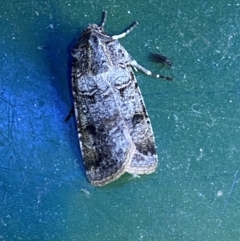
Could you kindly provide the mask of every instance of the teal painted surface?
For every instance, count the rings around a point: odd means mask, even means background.
[[[155,240],[240,240],[240,224],[239,201],[240,189],[238,172],[240,165],[239,57],[240,33],[239,5],[237,1],[209,3],[205,1],[133,1],[129,3],[125,1],[26,1],[21,2],[17,1],[2,3],[0,9],[0,51],[1,55],[0,118],[0,240],[106,240]],[[69,88],[69,53],[82,30],[90,23],[100,23],[102,9],[109,11],[105,30],[110,34],[120,33],[136,20],[140,23],[121,43],[138,62],[153,71],[168,75],[168,71],[149,61],[147,55],[151,52],[159,52],[173,58],[175,82],[165,82],[146,76],[140,72],[136,73],[152,122],[158,148],[160,163],[156,173],[138,179],[126,174],[117,181],[103,188],[93,188],[86,179],[79,150],[75,123],[73,119],[66,124],[64,120],[71,107],[71,96]]]

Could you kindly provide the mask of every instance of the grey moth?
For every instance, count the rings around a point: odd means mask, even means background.
[[[106,19],[106,12],[103,12],[103,19],[101,25],[90,24],[82,33],[76,45],[72,51],[73,62],[72,67],[72,87],[74,103],[74,109],[80,146],[82,154],[87,177],[94,186],[102,186],[111,182],[117,179],[126,172],[132,174],[149,174],[155,171],[158,161],[153,132],[146,108],[134,74],[133,69],[138,69],[147,74],[159,78],[164,78],[171,81],[172,77],[165,77],[161,75],[154,75],[136,62],[121,45],[118,40],[126,35],[136,26],[136,22],[126,31],[122,34],[110,36],[105,33],[104,26]]]

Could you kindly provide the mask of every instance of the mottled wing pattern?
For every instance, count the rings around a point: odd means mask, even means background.
[[[154,172],[157,166],[158,160],[156,152],[155,142],[152,128],[144,102],[134,74],[132,70],[131,64],[133,60],[131,56],[127,52],[120,44],[117,40],[115,40],[106,45],[108,50],[108,54],[112,60],[113,70],[111,74],[110,83],[112,85],[116,99],[124,119],[127,124],[133,142],[134,142],[136,149],[134,156],[129,166],[126,167],[126,172],[133,174],[148,174]]]
[[[132,68],[137,68],[149,75],[170,80],[172,78],[159,75],[154,75],[143,67],[137,64],[121,45],[117,39],[122,38],[132,30],[136,23],[123,33],[119,35],[109,36],[105,34],[103,28],[106,18],[105,16],[101,25],[99,26],[92,24],[83,32],[78,42],[72,52],[73,59],[72,76],[72,83],[74,102],[75,116],[77,121],[78,135],[87,175],[92,184],[97,186],[101,186],[113,181],[120,177],[125,171],[134,174],[148,174],[155,171],[158,161],[153,133],[151,125],[142,96],[135,77]]]
[[[88,74],[81,70],[81,66],[86,64],[82,62],[82,57],[86,54],[84,45],[77,45],[73,52],[75,58],[73,62],[72,73],[72,82],[75,112],[81,149],[83,155],[84,163],[87,175],[92,184],[100,186],[108,183],[116,179],[124,173],[126,168],[131,161],[135,152],[135,146],[129,133],[129,128],[124,120],[111,85],[108,81],[108,73],[107,69],[99,68],[95,71],[91,71],[91,65],[90,63]],[[92,41],[91,37],[86,44]],[[93,50],[91,55],[94,55]]]

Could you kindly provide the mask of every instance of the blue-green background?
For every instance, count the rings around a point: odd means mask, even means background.
[[[2,1],[0,8],[0,198],[0,240],[8,241],[17,240],[111,241],[116,240],[143,241],[200,240],[240,240],[240,215],[239,202],[240,188],[238,171],[240,167],[240,105],[239,101],[240,77],[239,61],[240,57],[240,1],[203,1],[185,0],[161,1],[157,0],[141,1],[110,0],[92,1],[69,0],[23,1]],[[149,77],[140,72],[136,74],[152,123],[155,135],[160,164],[154,174],[137,178],[126,174],[115,182],[102,188],[94,188],[86,179],[79,148],[74,118],[67,123],[63,122],[72,106],[70,83],[70,52],[82,30],[90,23],[100,23],[103,9],[109,11],[105,28],[109,35],[120,33],[136,20],[140,23],[121,43],[140,64],[155,72],[167,75],[172,74],[147,58],[149,52],[159,52],[172,58],[173,66],[174,82],[167,82]]]

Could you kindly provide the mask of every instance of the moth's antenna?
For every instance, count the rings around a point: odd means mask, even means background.
[[[122,33],[117,35],[113,35],[112,38],[112,39],[117,40],[115,39],[123,38],[124,37],[134,29],[138,23],[139,22],[134,21],[136,22],[133,22],[133,23],[126,31]]]
[[[107,11],[104,10],[102,14],[103,15],[102,20],[102,21],[99,27],[103,29],[106,22],[107,15]]]

